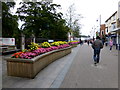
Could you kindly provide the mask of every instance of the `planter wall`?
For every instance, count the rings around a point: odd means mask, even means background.
[[[27,59],[11,58],[5,58],[5,59],[7,62],[7,72],[8,76],[15,76],[20,77],[33,78],[44,68],[51,63],[56,60],[70,53],[71,53],[71,47],[67,47],[69,48],[60,49],[49,52],[46,53],[38,56],[32,59]]]

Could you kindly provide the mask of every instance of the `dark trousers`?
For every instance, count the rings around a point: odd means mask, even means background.
[[[112,50],[112,46],[110,46],[110,50]]]
[[[94,62],[99,63],[100,55],[100,49],[96,48],[95,50],[94,48],[94,57],[93,55],[94,59]]]

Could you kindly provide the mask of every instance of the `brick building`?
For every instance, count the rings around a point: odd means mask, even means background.
[[[105,24],[101,24],[100,27],[100,37],[103,38],[106,34],[105,28],[106,30]]]

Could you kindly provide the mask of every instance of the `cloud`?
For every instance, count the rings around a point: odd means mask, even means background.
[[[96,23],[96,19],[100,16],[98,15],[101,15],[101,23],[103,24],[105,23],[105,19],[106,21],[116,10],[117,12],[118,6],[117,7],[119,0],[53,0],[54,3],[57,3],[61,5],[62,6],[62,10],[63,14],[65,14],[67,9],[68,9],[68,8],[73,2],[75,5],[76,13],[82,14],[84,18],[83,19],[82,21],[81,19],[81,23],[85,25],[84,26],[81,31],[83,31],[81,32],[85,34],[89,34],[89,33],[92,28]]]

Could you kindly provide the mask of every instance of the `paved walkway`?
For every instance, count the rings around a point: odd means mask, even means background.
[[[100,63],[98,66],[94,66],[93,63],[92,57],[93,51],[91,47],[86,44],[85,44],[82,46],[78,45],[78,47],[72,49],[72,53],[52,63],[40,72],[34,79],[30,79],[24,78],[7,76],[6,69],[6,63],[3,59],[3,75],[2,73],[3,79],[3,88],[117,88],[118,86],[118,51],[114,49],[112,50],[114,51],[110,52],[108,47],[104,47],[102,51],[101,52],[101,58]],[[4,56],[3,57],[4,59]]]
[[[101,52],[101,58],[100,62],[98,66],[95,66],[91,63],[93,63],[92,56],[93,52],[91,47],[89,45],[89,47],[86,45],[82,45],[84,46],[79,47],[78,53],[77,53],[71,66],[62,83],[60,87],[61,88],[118,88],[118,54],[116,50],[114,50],[111,52],[110,52],[108,47],[104,47],[102,51]]]

